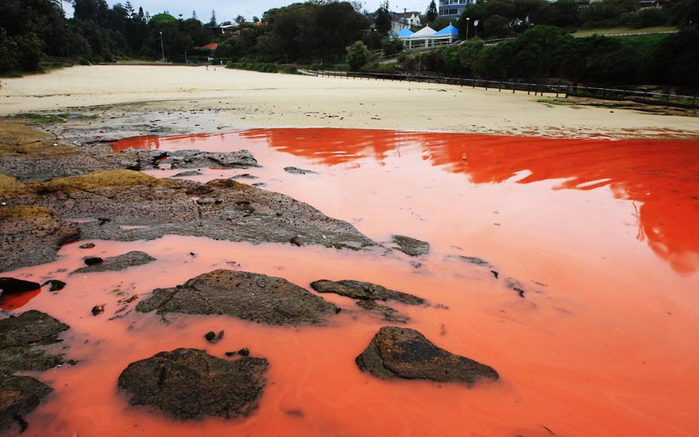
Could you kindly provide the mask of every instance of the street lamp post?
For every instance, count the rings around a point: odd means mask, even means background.
[[[466,40],[468,40],[468,34],[470,21],[470,17],[466,17],[467,24],[466,27]]]
[[[164,64],[165,62],[164,48],[163,41],[163,34],[162,32],[158,32],[160,33],[161,44],[162,60]]]

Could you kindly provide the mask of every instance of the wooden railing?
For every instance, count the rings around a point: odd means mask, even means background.
[[[551,83],[531,83],[437,76],[396,73],[345,72],[320,70],[308,72],[317,76],[336,77],[352,79],[383,80],[432,83],[488,89],[497,89],[498,91],[527,92],[527,94],[542,95],[546,94],[557,97],[579,96],[610,100],[626,100],[640,103],[693,108],[699,107],[699,99],[696,92],[692,95],[686,95],[632,90],[615,88],[593,87]]]

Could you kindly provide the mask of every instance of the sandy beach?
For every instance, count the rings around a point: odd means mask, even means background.
[[[107,66],[78,66],[44,74],[15,79],[3,79],[0,91],[0,116],[39,111],[82,113],[99,116],[101,122],[115,129],[129,127],[159,134],[213,132],[226,130],[265,127],[333,127],[542,136],[634,138],[658,136],[691,138],[699,136],[699,123],[695,117],[657,115],[620,109],[555,105],[537,102],[541,97],[518,92],[465,88],[448,85],[270,74],[225,69],[220,67],[150,66],[111,65]]]

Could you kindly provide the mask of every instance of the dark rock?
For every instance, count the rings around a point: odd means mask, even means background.
[[[214,342],[216,335],[213,331],[210,331],[206,333],[204,337],[209,342]]]
[[[173,177],[188,177],[202,175],[202,173],[198,171],[194,170],[190,171],[187,171],[178,173],[172,176]]]
[[[346,222],[330,218],[308,205],[281,194],[267,191],[226,179],[213,180],[205,184],[186,180],[159,179],[137,172],[122,170],[56,180],[35,186],[33,191],[17,198],[18,202],[51,207],[59,217],[82,220],[79,225],[83,238],[128,241],[158,238],[168,234],[199,236],[232,241],[245,241],[257,244],[264,242],[288,243],[295,236],[304,245],[316,244],[341,249],[345,248],[357,250],[377,245]],[[100,222],[99,218],[109,218]]]
[[[18,371],[41,371],[46,370],[64,362],[62,355],[51,355],[42,350],[31,348],[38,345],[48,345],[58,342],[58,335],[70,327],[44,313],[34,310],[23,312],[20,316],[0,320],[0,373],[10,373]]]
[[[229,357],[235,356],[238,353],[234,351],[228,351],[230,352],[225,352],[225,355]]]
[[[151,297],[140,302],[136,307],[136,311],[141,312],[157,311],[158,314],[178,313],[215,315],[227,315],[246,320],[272,325],[325,325],[327,316],[334,314],[336,306],[284,279],[254,273],[226,270],[216,270],[189,280],[183,285],[172,288],[154,290]]]
[[[84,267],[76,270],[71,274],[82,273],[88,273],[110,271],[120,271],[132,267],[147,264],[156,260],[156,259],[145,253],[140,251],[134,251],[114,257],[108,258],[97,264],[88,264],[89,267]]]
[[[430,246],[428,242],[423,241],[412,238],[407,236],[399,235],[393,235],[392,238],[393,243],[398,244],[398,250],[403,252],[410,256],[416,257],[417,256],[426,255],[430,250]]]
[[[238,351],[238,353],[239,355],[244,356],[249,356],[250,353],[248,348],[243,348]]]
[[[393,300],[404,304],[415,305],[427,305],[427,301],[419,297],[402,292],[390,290],[380,285],[364,282],[352,280],[331,281],[329,280],[319,280],[311,283],[311,287],[319,293],[333,293],[359,300],[382,301]]]
[[[498,380],[499,374],[492,368],[465,357],[455,355],[438,347],[425,338],[420,332],[409,328],[389,327],[382,327],[372,340],[366,350],[355,359],[356,363],[362,371],[366,371],[379,378],[386,379],[400,378],[405,379],[420,379],[438,382],[452,382],[470,385],[482,379]]]
[[[240,168],[261,167],[249,151],[245,150],[230,152],[204,152],[197,150],[166,151],[166,158],[157,162],[160,166],[165,165],[169,165],[172,169],[181,168],[202,168],[206,167],[221,168]]]
[[[102,304],[93,306],[91,311],[93,316],[96,316],[100,314],[104,313],[106,304]]]
[[[90,249],[95,247],[95,244],[93,243],[86,243],[79,246],[80,249]]]
[[[500,278],[499,277],[499,273],[497,271],[493,270],[491,270],[491,272],[495,278],[496,279]]]
[[[468,263],[473,264],[484,267],[491,267],[490,263],[482,259],[477,257],[473,257],[456,255],[456,256],[452,255],[448,255],[449,258],[455,258]]]
[[[263,358],[244,357],[233,361],[213,357],[200,350],[192,349],[177,349],[170,352],[161,352],[150,358],[131,363],[119,376],[118,387],[130,394],[130,404],[156,407],[168,415],[180,420],[199,419],[209,416],[228,418],[244,417],[256,410],[266,382],[264,376],[269,363]]]
[[[258,179],[258,177],[247,173],[243,173],[245,174],[241,174],[235,175],[229,178],[230,180],[249,179]]]
[[[21,293],[35,290],[39,289],[41,285],[35,282],[27,281],[9,277],[0,277],[0,295],[4,295],[14,293]]]
[[[318,174],[317,172],[309,170],[297,168],[298,167],[289,166],[284,168],[285,171],[291,174],[298,174],[302,175],[309,174]]]
[[[507,283],[507,287],[511,289],[517,293],[519,297],[524,298],[525,296],[525,289],[523,285],[519,282],[508,278]]]
[[[51,262],[56,259],[58,251],[63,244],[77,240],[80,236],[80,231],[75,224],[58,219],[50,209],[32,206],[9,206],[0,208],[0,268],[0,272]],[[3,198],[3,193],[0,189],[0,199]]]
[[[377,313],[381,315],[383,320],[388,322],[397,323],[406,323],[411,319],[396,310],[390,307],[376,303],[376,301],[366,300],[358,300],[356,303],[359,307],[366,311]]]
[[[167,156],[167,152],[156,149],[128,149],[121,151],[122,155],[135,162],[132,167],[125,167],[134,170],[150,170],[158,168],[160,161],[164,160]]]
[[[20,433],[24,431],[28,424],[22,417],[34,410],[46,396],[52,392],[51,387],[31,377],[23,376],[4,375],[0,374],[0,431],[10,428],[15,424],[18,424],[20,428]]]
[[[48,280],[42,285],[46,285],[50,284],[50,288],[49,291],[53,292],[62,290],[66,285],[66,283],[62,281],[58,280]]]
[[[99,264],[103,263],[104,260],[100,257],[88,257],[84,259],[84,263],[88,266],[95,266]]]

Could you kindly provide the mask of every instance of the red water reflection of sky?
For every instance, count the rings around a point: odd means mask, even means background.
[[[263,167],[246,169],[202,168],[196,181],[247,174],[258,179],[241,179],[307,202],[328,215],[351,222],[359,231],[390,248],[392,234],[408,235],[431,243],[431,253],[418,259],[385,250],[354,252],[307,246],[235,243],[194,237],[168,236],[152,241],[121,242],[95,241],[95,249],[79,249],[80,243],[64,245],[56,262],[2,274],[43,283],[52,278],[68,283],[62,291],[39,293],[17,310],[39,309],[71,326],[54,349],[79,362],[36,375],[55,391],[27,418],[29,436],[189,436],[193,435],[376,436],[699,436],[699,350],[693,337],[699,330],[699,291],[697,217],[697,142],[573,140],[380,131],[317,129],[274,129],[189,137],[139,138],[119,142],[115,148],[156,147],[165,150],[197,149],[213,151],[250,150]],[[411,381],[382,381],[359,371],[354,361],[385,321],[358,311],[351,300],[338,296],[322,296],[344,308],[328,327],[281,328],[258,325],[226,317],[172,316],[166,325],[158,314],[137,314],[125,300],[136,294],[140,302],[155,288],[174,287],[197,275],[220,268],[238,269],[282,277],[310,290],[309,282],[320,279],[353,279],[367,281],[426,298],[432,307],[395,306],[411,318],[409,325],[443,348],[493,366],[501,376],[499,382],[472,387]],[[124,394],[116,389],[117,376],[130,363],[179,346],[200,348],[217,357],[244,347],[269,360],[268,384],[257,411],[245,420],[208,419],[200,422],[176,422],[147,409],[130,407]],[[141,249],[158,261],[119,272],[72,274],[88,255],[106,257],[118,255]],[[487,269],[463,261],[459,256],[481,257],[491,265]],[[206,343],[205,332],[225,330],[220,343]],[[317,172],[300,176],[283,171],[289,165]],[[183,170],[148,170],[149,174],[167,178]],[[93,317],[92,306],[105,304],[105,313]],[[524,299],[511,286],[524,290]]]

